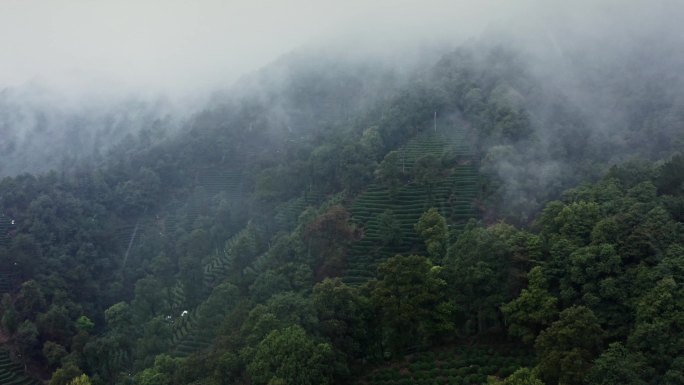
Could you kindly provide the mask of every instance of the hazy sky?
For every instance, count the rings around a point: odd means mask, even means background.
[[[538,21],[548,22],[559,17],[576,17],[570,24],[577,31],[595,35],[607,32],[591,29],[602,25],[605,17],[634,7],[632,24],[658,22],[643,18],[641,9],[654,8],[660,3],[684,7],[684,0],[578,0],[571,2],[532,0],[213,0],[0,0],[0,87],[21,85],[34,79],[67,87],[114,87],[122,85],[171,91],[200,90],[232,83],[241,75],[264,66],[282,54],[303,45],[313,45],[328,41],[343,41],[351,47],[360,42],[383,47],[409,39],[460,38],[477,35],[484,29],[512,22],[516,31]]]
[[[259,68],[282,54],[300,46],[335,38],[366,39],[373,37],[400,40],[409,36],[426,38],[437,31],[481,28],[498,7],[497,1],[479,0],[474,2],[429,0],[416,1],[320,0],[223,0],[0,0],[0,87],[22,84],[33,79],[61,83],[80,82],[87,86],[107,81],[134,86],[151,86],[172,89],[200,88],[219,83],[228,84],[244,73]]]

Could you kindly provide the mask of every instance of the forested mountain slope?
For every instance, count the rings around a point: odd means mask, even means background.
[[[114,147],[148,147],[179,131],[185,117],[195,109],[189,102],[181,108],[169,99],[161,96],[149,98],[123,94],[112,96],[106,92],[66,92],[57,90],[36,80],[25,85],[0,89],[0,150],[2,157],[0,176],[14,176],[24,173],[44,173],[50,170],[63,170],[90,163],[101,165],[110,159],[110,154]],[[136,136],[142,143],[135,141]]]
[[[305,54],[295,55],[243,83],[234,95],[217,94],[205,110],[193,115],[175,137],[149,141],[143,131],[132,144],[114,147],[108,160],[95,166],[82,162],[55,172],[6,178],[0,182],[1,339],[17,379],[29,375],[54,385],[68,384],[84,372],[94,384],[219,384],[474,383],[676,383],[684,374],[682,281],[684,232],[682,225],[684,162],[680,152],[679,105],[666,99],[659,113],[633,116],[624,129],[611,128],[612,135],[643,139],[658,121],[667,145],[604,147],[610,141],[582,139],[595,126],[583,107],[558,90],[550,90],[525,66],[525,55],[499,47],[463,47],[405,74],[388,67],[350,62],[336,67],[325,57],[318,64]],[[636,105],[652,96],[647,92],[634,96]],[[636,72],[624,78],[643,81]]]

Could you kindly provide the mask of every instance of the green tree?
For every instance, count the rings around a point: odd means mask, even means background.
[[[120,213],[126,216],[132,216],[144,211],[155,206],[158,201],[161,188],[161,184],[159,176],[152,170],[143,166],[132,178],[121,183],[116,186],[114,192]]]
[[[214,378],[219,379],[219,384],[231,384],[236,382],[240,378],[245,365],[240,358],[239,355],[231,351],[227,352],[223,352],[216,361],[213,376]]]
[[[69,382],[69,385],[92,385],[92,383],[89,378],[86,374],[82,374],[81,376],[75,378]]]
[[[373,159],[377,159],[381,152],[384,146],[383,140],[381,135],[377,126],[373,126],[364,130],[361,138],[359,142],[362,147],[364,151],[369,157]]]
[[[403,183],[404,177],[403,167],[404,168],[403,162],[401,155],[398,151],[391,151],[385,156],[383,160],[378,166],[374,173],[376,180],[382,185],[389,189],[391,197],[395,197],[399,188]]]
[[[527,368],[520,368],[513,373],[500,383],[502,385],[545,385],[536,375],[533,371]]]
[[[82,370],[73,364],[69,363],[58,369],[54,372],[49,383],[51,385],[69,385],[73,379],[77,378],[83,374]]]
[[[629,385],[647,385],[653,377],[653,370],[647,366],[645,358],[639,353],[630,352],[622,343],[613,343],[596,359],[586,379],[587,384],[594,385],[610,385],[614,384]]]
[[[130,349],[135,341],[134,335],[128,334],[118,334],[112,331],[100,337],[90,339],[83,347],[81,356],[83,360],[82,365],[92,374],[97,375],[102,378],[110,378],[115,379],[122,370],[129,364],[128,357],[130,357]]]
[[[5,293],[2,297],[2,303],[1,301],[2,311],[2,318],[1,320],[3,329],[11,334],[15,332],[19,324],[19,315],[15,308],[13,303],[12,298],[9,294]]]
[[[75,322],[75,328],[80,332],[84,332],[89,333],[93,330],[94,326],[94,324],[87,316],[83,315],[82,314]]]
[[[229,245],[226,246],[229,247],[228,253],[229,252],[235,264],[233,270],[238,272],[239,276],[237,277],[240,282],[244,279],[245,268],[250,264],[257,251],[257,240],[255,231],[253,226],[250,221],[245,231],[241,232],[235,240]]]
[[[199,312],[199,316],[202,321],[201,326],[205,328],[210,329],[218,326],[225,316],[235,305],[239,299],[239,291],[236,286],[227,282],[216,285],[209,296],[205,301]]]
[[[668,248],[662,260],[657,267],[657,269],[661,275],[665,277],[670,276],[679,284],[684,284],[684,245],[678,243],[674,243]]]
[[[658,171],[658,176],[656,180],[656,184],[660,193],[663,194],[674,195],[678,194],[681,195],[684,188],[684,154],[678,154],[660,167]]]
[[[115,377],[131,357],[131,349],[133,348],[141,330],[137,328],[134,322],[133,312],[128,304],[124,302],[119,302],[106,309],[104,313],[107,326],[107,332],[105,336],[93,339],[84,346],[83,353],[89,365],[84,367],[91,373],[97,373],[106,378],[111,378]]]
[[[283,200],[295,192],[295,187],[300,187],[301,182],[297,183],[292,182],[299,182],[294,176],[291,169],[282,165],[263,169],[256,176],[254,195],[261,202],[270,202]]]
[[[125,302],[119,302],[106,309],[104,313],[106,322],[109,329],[117,333],[126,334],[130,334],[133,322],[133,316],[129,305]]]
[[[37,320],[37,327],[42,337],[48,339],[58,342],[63,345],[67,344],[71,335],[73,334],[73,323],[69,316],[68,311],[64,306],[58,306],[52,305],[48,311],[48,312],[38,315]]]
[[[42,290],[37,282],[33,280],[30,280],[23,283],[14,303],[15,307],[20,319],[29,319],[33,320],[39,313],[45,311],[47,304]]]
[[[57,366],[63,358],[67,355],[67,351],[63,346],[56,343],[52,341],[46,341],[43,345],[43,355],[47,360],[49,366],[53,368]]]
[[[544,278],[542,268],[537,266],[532,269],[528,275],[529,283],[528,288],[522,290],[518,298],[502,306],[501,309],[506,318],[510,335],[519,337],[526,343],[533,343],[539,332],[551,324],[558,314],[557,305],[557,299],[548,293],[545,276]]]
[[[160,354],[154,358],[154,366],[146,369],[139,373],[135,377],[135,385],[172,385],[179,369],[181,362],[180,360],[171,357],[165,354]]]
[[[258,385],[263,385],[279,383],[305,385],[325,385],[331,383],[331,360],[332,356],[331,347],[327,344],[318,344],[311,339],[300,326],[292,326],[287,328],[273,331],[257,346],[254,358],[247,367],[247,372],[253,384]]]
[[[317,320],[316,313],[309,298],[297,293],[291,292],[286,292],[274,295],[264,304],[256,305],[249,313],[242,325],[241,331],[247,343],[255,345],[260,341],[270,332],[275,329],[280,329],[291,326],[297,325],[307,330],[314,330]]]
[[[14,337],[15,343],[19,352],[21,360],[23,361],[25,366],[30,360],[36,357],[39,347],[39,343],[38,339],[39,333],[36,327],[32,322],[26,320],[21,324],[20,324]]]
[[[339,149],[344,146],[336,146],[332,143],[327,143],[315,148],[311,153],[309,160],[311,180],[329,181],[329,184],[334,184],[337,180],[339,169]]]
[[[285,275],[272,269],[269,269],[258,275],[250,287],[249,290],[251,297],[260,302],[265,301],[273,295],[282,292],[288,291],[292,289],[290,283]]]
[[[655,286],[639,298],[636,308],[636,321],[633,332],[628,339],[628,347],[641,352],[646,357],[648,364],[656,369],[659,374],[665,372],[675,358],[684,355],[684,289],[674,281],[673,277],[666,277],[657,282]]]
[[[372,181],[374,171],[377,165],[375,158],[361,143],[349,143],[343,147],[339,154],[340,168],[339,178],[342,185],[347,191],[356,192],[361,190]]]
[[[490,330],[498,330],[502,329],[500,309],[501,305],[512,300],[521,284],[514,277],[519,273],[514,268],[513,257],[528,255],[527,250],[519,248],[519,232],[513,226],[501,223],[485,228],[479,227],[475,221],[471,221],[465,227],[454,244],[450,248],[445,263],[449,277],[449,292],[463,310],[465,319],[463,332],[467,334],[480,333]],[[532,242],[529,247],[536,253],[536,247]]]
[[[141,337],[137,339],[134,352],[137,360],[136,363],[140,367],[152,366],[154,357],[167,351],[170,347],[170,342],[173,336],[172,329],[172,325],[162,316],[157,316],[146,322],[142,325],[142,329],[138,324],[138,328],[142,330]]]
[[[427,249],[428,254],[434,261],[438,262],[442,260],[446,254],[448,243],[448,227],[446,221],[436,208],[430,208],[429,210],[422,214],[418,221],[414,226],[415,230],[424,241]]]
[[[324,336],[328,338],[334,349],[342,355],[342,361],[348,363],[353,359],[361,358],[370,350],[368,337],[372,332],[368,321],[370,308],[368,299],[360,295],[357,290],[345,284],[337,279],[326,279],[314,286],[312,297],[313,304],[318,316],[319,324],[318,328]]]
[[[574,306],[561,312],[558,321],[554,322],[550,327],[541,332],[534,345],[539,358],[538,368],[542,379],[548,383],[559,383],[571,385],[582,384],[591,366],[592,361],[597,357],[601,350],[602,344],[603,332],[595,316],[590,309],[580,306]]]
[[[135,320],[139,323],[163,312],[167,314],[170,310],[164,295],[164,289],[159,281],[155,277],[147,276],[137,281],[135,285],[134,298],[131,302],[131,310]]]
[[[554,220],[557,227],[561,235],[576,242],[580,245],[588,243],[590,239],[591,232],[595,224],[601,217],[600,209],[597,203],[593,202],[586,202],[576,202],[565,206],[558,214]]]
[[[680,356],[673,361],[670,367],[666,373],[665,373],[663,381],[664,385],[676,385],[684,383],[684,356]]]
[[[427,258],[415,255],[407,256],[398,255],[389,259],[378,267],[380,278],[373,290],[372,299],[375,305],[380,309],[382,324],[385,329],[384,344],[388,346],[393,354],[398,355],[406,348],[418,345],[427,346],[436,338],[442,339],[449,333],[453,331],[454,326],[452,320],[455,310],[453,304],[447,300],[445,291],[446,281],[440,276],[441,268],[433,266]]]

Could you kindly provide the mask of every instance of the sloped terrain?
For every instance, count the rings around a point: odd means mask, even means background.
[[[474,345],[476,346],[463,346],[411,354],[400,360],[374,370],[356,383],[368,385],[388,385],[392,384],[405,385],[471,385],[487,384],[490,377],[505,378],[519,368],[533,364],[534,360],[528,351],[514,346],[510,346],[503,349],[499,346]]]
[[[21,366],[21,365],[12,362],[8,351],[4,349],[0,349],[0,384],[5,385],[39,385],[40,382],[25,375]]]
[[[455,130],[446,134],[430,131],[421,133],[398,150],[401,155],[404,172],[409,175],[418,158],[428,155],[432,155],[440,159],[444,157],[456,159],[431,186],[422,185],[414,181],[403,186],[394,194],[387,188],[379,184],[373,184],[352,203],[351,210],[353,220],[364,229],[364,238],[353,244],[347,259],[347,266],[344,281],[349,284],[359,284],[375,276],[377,264],[386,258],[398,254],[414,252],[419,253],[424,251],[423,243],[414,230],[414,226],[424,212],[433,207],[437,208],[452,229],[458,229],[469,219],[477,215],[473,205],[478,193],[478,172],[471,145],[467,141],[463,130]],[[379,216],[384,213],[390,213],[398,224],[400,234],[397,241],[388,243],[383,240],[383,231]]]

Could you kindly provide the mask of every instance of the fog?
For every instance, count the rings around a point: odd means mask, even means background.
[[[132,1],[103,2],[88,0],[65,0],[49,2],[38,0],[4,0],[0,5],[0,88],[38,81],[64,90],[134,88],[138,90],[183,93],[200,92],[229,85],[240,77],[266,65],[285,53],[304,46],[337,45],[351,53],[386,51],[437,40],[456,43],[494,31],[523,38],[524,44],[535,44],[560,56],[566,55],[564,49],[576,49],[588,43],[604,44],[604,48],[626,47],[632,38],[647,28],[662,32],[663,38],[683,35],[682,28],[675,28],[682,14],[680,1],[660,1],[614,0],[562,2],[526,1],[448,1],[444,0],[410,1],[316,1],[312,0],[276,1],[230,1],[210,0],[188,1]]]
[[[260,67],[295,48],[343,37],[353,40],[378,38],[399,41],[409,38],[426,38],[445,28],[454,31],[481,27],[495,5],[494,1],[477,2],[476,8],[466,2],[434,1],[315,1],[311,0],[279,1],[227,1],[211,0],[189,1],[139,1],[127,0],[112,2],[85,0],[65,0],[50,2],[35,0],[5,0],[0,5],[0,86],[16,86],[37,78],[59,87],[89,86],[151,88],[171,92],[190,92],[230,84],[240,76]]]
[[[479,51],[498,45],[519,53],[522,64],[536,83],[525,104],[535,116],[541,146],[532,154],[516,154],[518,161],[504,160],[497,165],[511,187],[529,174],[513,171],[523,161],[551,176],[565,171],[568,165],[558,163],[548,152],[559,139],[545,118],[553,115],[551,98],[576,108],[591,138],[623,148],[611,151],[616,161],[627,158],[629,145],[637,139],[622,131],[638,109],[631,97],[647,88],[663,87],[662,92],[648,91],[672,105],[681,104],[684,31],[679,25],[684,16],[684,5],[678,0],[649,1],[619,0],[552,2],[538,0],[510,1],[360,1],[229,1],[209,0],[187,1],[117,1],[67,0],[48,2],[37,0],[5,0],[0,3],[0,87],[5,113],[0,121],[0,149],[6,152],[12,136],[11,149],[41,149],[45,140],[69,140],[64,130],[77,115],[95,115],[89,122],[112,121],[107,117],[134,99],[145,111],[145,122],[167,122],[165,128],[177,128],[220,89],[223,95],[272,86],[289,87],[287,63],[293,52],[306,54],[298,58],[299,71],[307,71],[306,61],[322,66],[343,62],[373,61],[406,78],[428,69],[444,54],[463,46]],[[93,122],[79,127],[109,133],[88,146],[88,152],[98,152],[102,142],[112,143],[149,124],[119,124],[114,127]],[[26,151],[19,157],[4,161],[0,176],[39,168],[23,167],[30,157]],[[281,101],[272,106],[277,120],[291,121],[290,104]],[[556,182],[552,178],[538,177],[541,189]],[[42,141],[31,143],[42,131]],[[54,124],[44,117],[57,117]],[[39,126],[35,116],[43,116]],[[371,84],[377,88],[386,83]],[[381,94],[378,89],[367,92]]]
[[[269,67],[268,76],[274,84],[288,84],[272,63],[293,51],[321,52],[333,50],[346,56],[371,57],[376,61],[401,59],[403,67],[412,60],[401,54],[435,38],[437,32],[482,28],[485,20],[475,15],[486,13],[487,7],[441,1],[423,2],[377,2],[349,1],[343,2],[300,0],[290,2],[268,1],[131,1],[105,2],[86,0],[39,1],[8,0],[0,2],[0,112],[0,176],[43,171],[80,159],[98,158],[123,139],[153,125],[168,132],[176,130],[218,90],[224,91],[243,78],[253,78],[260,68]],[[449,24],[454,13],[474,22]],[[265,86],[248,79],[249,88]],[[280,118],[288,120],[287,113],[277,113]]]
[[[321,1],[307,0],[281,1],[159,0],[102,2],[89,0],[66,0],[47,2],[39,0],[5,0],[0,3],[0,88],[13,87],[36,81],[65,92],[131,90],[149,93],[159,92],[186,95],[229,86],[240,77],[264,66],[286,53],[302,47],[337,46],[350,54],[392,52],[425,43],[439,41],[454,44],[496,32],[519,38],[518,43],[553,53],[559,57],[590,44],[600,49],[618,49],[628,47],[631,39],[649,29],[666,38],[681,38],[682,29],[676,27],[684,9],[680,1],[603,0],[599,1],[547,2],[536,0],[508,1],[450,1],[444,0],[404,1]]]

